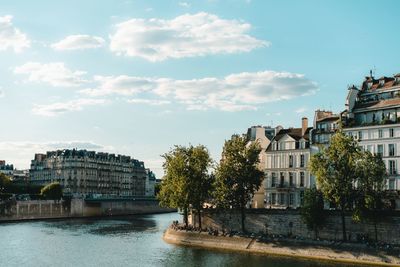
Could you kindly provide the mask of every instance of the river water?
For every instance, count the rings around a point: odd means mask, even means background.
[[[242,253],[237,253],[176,246],[165,243],[162,239],[163,232],[173,220],[179,219],[179,215],[175,213],[166,214],[133,216],[119,218],[93,219],[77,219],[57,221],[42,221],[0,224],[0,266],[107,266],[166,266],[170,267],[177,266],[227,266],[231,267],[238,266],[295,267],[318,266],[345,266],[343,265],[329,265],[325,263],[320,263]]]

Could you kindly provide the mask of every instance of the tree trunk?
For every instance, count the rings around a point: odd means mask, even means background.
[[[201,208],[198,208],[198,225],[201,231],[202,228],[202,224],[201,213]]]
[[[184,216],[183,214],[184,218],[184,222],[186,227],[188,227],[188,208],[186,207],[184,207]]]
[[[343,241],[347,241],[346,231],[345,220],[345,212],[343,208],[344,207],[341,207],[341,211],[342,227]]]

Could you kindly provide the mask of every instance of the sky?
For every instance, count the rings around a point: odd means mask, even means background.
[[[236,133],[245,133],[251,125],[281,125],[285,127],[301,127],[301,117],[308,117],[311,125],[315,109],[343,111],[348,85],[359,85],[371,69],[376,77],[389,76],[400,72],[398,61],[400,35],[398,31],[400,1],[380,1],[354,0],[350,1],[288,0],[198,0],[194,1],[146,0],[27,1],[1,0],[0,5],[0,112],[1,116],[0,157],[18,168],[28,168],[34,154],[62,148],[77,148],[129,155],[142,161],[161,178],[163,174],[161,156],[176,145],[202,144],[206,146],[215,160],[219,160],[224,141]]]

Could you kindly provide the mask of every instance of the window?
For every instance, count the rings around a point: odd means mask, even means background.
[[[290,193],[289,198],[289,204],[290,206],[294,205],[294,194],[292,193]]]
[[[284,185],[284,174],[282,171],[280,174],[280,187],[283,187]]]
[[[293,156],[291,155],[289,155],[289,168],[292,168],[293,166]]]
[[[304,167],[305,165],[304,159],[304,155],[302,155],[304,154],[300,155],[300,167]]]
[[[289,172],[289,184],[291,187],[295,185],[294,184],[293,173],[291,172]]]
[[[276,193],[272,193],[271,196],[271,204],[276,204]]]
[[[395,129],[391,128],[389,130],[389,137],[394,137],[394,130]]]
[[[395,180],[391,179],[389,181],[388,187],[389,185],[389,190],[394,190],[395,188]]]
[[[380,155],[378,156],[383,157],[383,145],[377,145],[377,155]]]
[[[382,129],[379,129],[378,132],[378,138],[383,138],[383,133]]]
[[[390,144],[388,145],[389,151],[389,156],[395,156],[395,145],[394,144]]]
[[[304,191],[301,191],[300,194],[300,203],[303,204],[304,196]]]
[[[284,193],[280,193],[279,196],[279,203],[280,205],[284,205],[285,203],[285,194]]]
[[[361,140],[362,140],[363,136],[362,135],[362,131],[359,131],[358,134],[358,139]]]
[[[271,176],[271,187],[276,187],[276,181],[277,183],[276,178],[276,173],[272,173]]]
[[[304,187],[304,183],[305,179],[304,176],[304,172],[300,172],[300,187]]]
[[[389,165],[389,174],[391,175],[395,175],[396,173],[396,169],[395,162],[394,160],[390,160],[388,161]]]

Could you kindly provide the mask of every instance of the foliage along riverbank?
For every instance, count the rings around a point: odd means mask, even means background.
[[[164,241],[168,243],[179,245],[200,247],[212,249],[219,249],[250,253],[258,253],[286,257],[293,257],[306,260],[328,261],[363,266],[367,265],[372,266],[400,266],[399,250],[390,254],[384,251],[365,247],[366,246],[343,243],[339,244],[329,244],[323,241],[319,242],[314,241],[310,242],[279,239],[261,240],[256,237],[223,236],[219,235],[217,236],[202,232],[179,230],[170,227],[165,232],[163,236]]]

